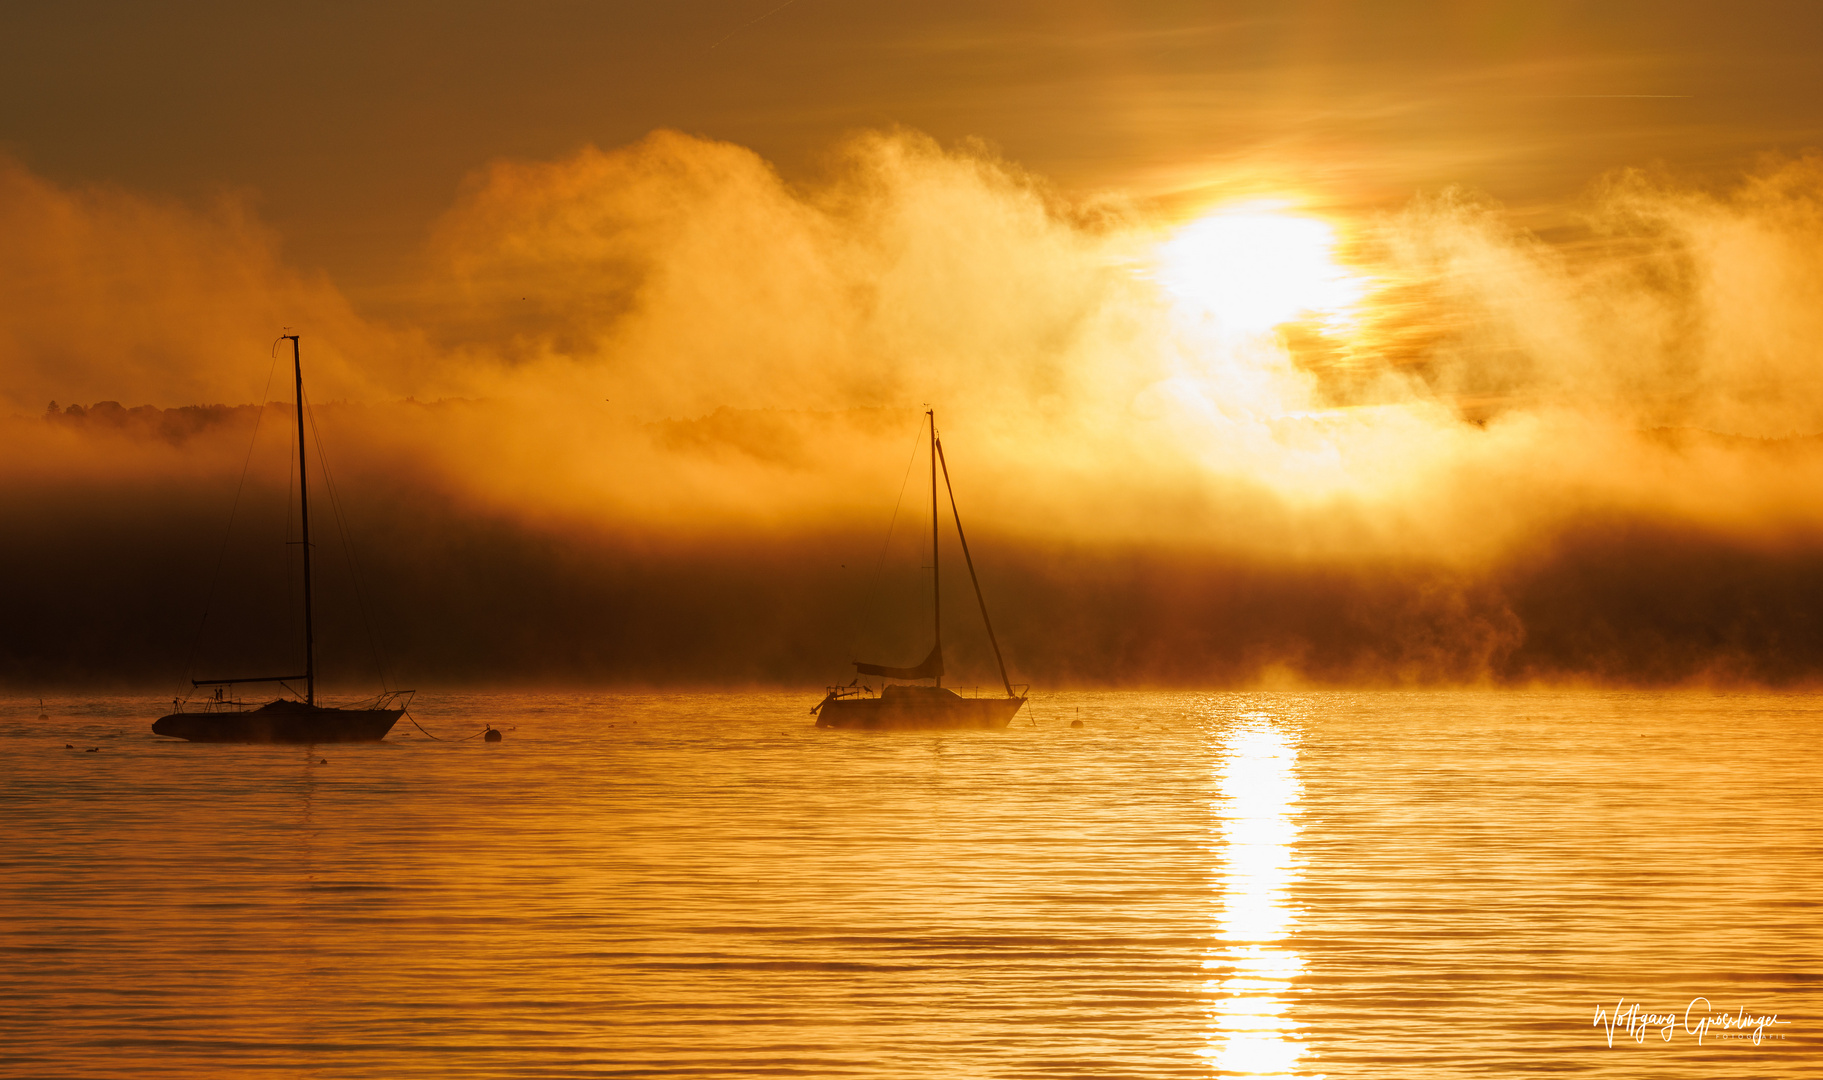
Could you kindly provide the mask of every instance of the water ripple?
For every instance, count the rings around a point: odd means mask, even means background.
[[[403,738],[380,745],[298,748],[190,746],[145,735],[157,702],[103,698],[51,703],[0,702],[0,807],[8,827],[0,868],[0,1073],[19,1076],[694,1077],[1479,1077],[1548,1070],[1609,1077],[1814,1075],[1823,1027],[1823,827],[1817,761],[1823,700],[1797,695],[1554,693],[1132,693],[1050,694],[1007,732],[939,736],[814,730],[795,695],[475,695],[422,699],[414,712],[430,730],[510,729],[500,745]],[[1680,1013],[1699,996],[1726,1012],[1778,1013],[1759,1046],[1735,1032],[1645,1037],[1591,1023],[1599,1008]]]

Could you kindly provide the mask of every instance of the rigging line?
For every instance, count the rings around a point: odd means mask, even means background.
[[[267,380],[261,395],[261,399],[242,472],[238,481],[227,524],[205,598],[204,608],[186,666],[186,678],[193,678],[195,674],[195,660],[204,634],[232,533],[232,527],[257,442],[257,438],[267,405],[267,398],[278,361],[275,341]]]
[[[383,690],[390,691],[389,665],[379,637],[375,632],[360,568],[356,556],[350,528],[346,520],[344,503],[333,477],[313,415],[310,422],[316,442],[333,515],[336,521],[345,556],[349,566],[357,604],[372,655],[380,676]]]
[[[910,473],[915,464],[918,448],[924,432],[924,421],[920,418],[920,425],[915,433],[900,491],[896,501],[869,586],[860,609],[863,612],[870,610],[877,598],[884,562],[905,490],[908,486]],[[851,643],[859,637],[858,631],[851,633]]]
[[[373,629],[366,602],[360,574],[344,516],[339,493],[321,439],[313,408],[306,412],[313,439],[315,441],[333,516],[336,522],[345,557],[348,563],[356,600],[376,666],[379,670],[383,690],[390,690],[386,662]],[[308,406],[307,393],[304,400]]]
[[[949,494],[960,543],[976,594],[985,625],[1008,696],[1014,696],[997,639],[994,633],[963,530],[946,463],[939,439],[934,443],[938,460],[941,464],[946,488]]]

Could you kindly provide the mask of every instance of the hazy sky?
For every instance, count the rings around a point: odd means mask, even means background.
[[[188,406],[284,400],[273,338],[296,329],[320,418],[351,525],[412,669],[431,679],[818,683],[855,655],[908,664],[924,655],[922,593],[864,612],[861,567],[883,565],[895,496],[927,401],[937,407],[982,577],[1018,680],[1241,685],[1292,677],[1331,683],[1813,681],[1823,668],[1823,200],[1823,10],[1811,4],[849,4],[745,0],[713,3],[0,4],[0,546],[17,615],[0,630],[0,683],[177,680],[244,467],[267,517],[241,521],[245,561],[275,576],[243,593],[272,611],[216,627],[287,626],[288,421]],[[323,626],[335,626],[338,590],[325,570]],[[889,551],[916,585],[922,556]]]
[[[1293,184],[1318,199],[1395,205],[1421,189],[1465,182],[1517,206],[1558,201],[1612,167],[1658,163],[1701,174],[1735,170],[1755,154],[1823,143],[1822,8],[1804,2],[1236,3],[927,2],[895,5],[808,0],[490,3],[454,1],[311,4],[12,2],[0,7],[0,149],[57,183],[100,181],[196,201],[226,189],[252,197],[260,217],[278,227],[292,262],[326,269],[355,300],[381,298],[470,173],[496,158],[556,158],[587,144],[613,148],[663,126],[748,146],[792,177],[814,176],[827,149],[850,130],[904,125],[950,142],[974,137],[1073,193],[1111,187],[1143,196],[1203,198],[1210,189]]]

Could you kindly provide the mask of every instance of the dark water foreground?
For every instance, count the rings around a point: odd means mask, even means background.
[[[815,730],[812,693],[789,695],[421,697],[413,714],[439,735],[508,728],[504,743],[431,742],[416,733],[375,746],[204,747],[148,737],[160,701],[100,701],[0,702],[0,1075],[11,1077],[346,1077],[793,1076],[822,1077],[1505,1076],[1534,1071],[1625,1077],[1823,1076],[1823,697],[1574,693],[1085,694],[1041,696],[1009,732],[941,736]],[[1755,1031],[1726,1027],[1722,1016],[1778,1016]]]

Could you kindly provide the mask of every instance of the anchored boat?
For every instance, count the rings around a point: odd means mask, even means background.
[[[854,661],[858,674],[854,683],[828,688],[825,698],[812,710],[818,727],[916,730],[927,729],[1004,729],[1027,700],[1023,693],[1014,691],[994,632],[960,519],[932,409],[926,413],[930,439],[930,473],[932,522],[933,646],[926,658],[914,667],[901,668]],[[964,697],[941,685],[944,673],[939,546],[939,527],[937,475],[941,469],[958,537],[1006,696]],[[859,682],[860,675],[914,682],[930,679],[933,685],[887,684],[877,693]]]
[[[198,742],[241,743],[313,743],[378,741],[384,738],[407,707],[413,691],[391,691],[342,708],[316,703],[308,492],[305,465],[305,424],[299,336],[283,335],[293,343],[298,449],[298,480],[303,566],[304,671],[298,674],[191,680],[193,688],[213,687],[212,695],[199,701],[173,700],[173,711],[152,724],[153,733]],[[259,706],[234,698],[233,686],[251,683],[303,684],[302,700],[284,697]]]

